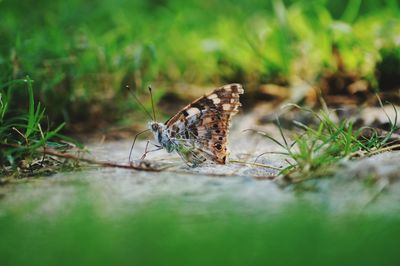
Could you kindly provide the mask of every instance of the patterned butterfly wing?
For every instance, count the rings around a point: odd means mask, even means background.
[[[178,154],[190,165],[196,165],[208,160],[221,164],[226,163],[228,153],[227,148],[227,138],[230,125],[231,117],[238,112],[238,108],[240,105],[239,96],[245,92],[240,84],[229,84],[215,90],[211,93],[200,98],[185,107],[179,112],[165,123],[167,127],[169,137],[175,143]]]

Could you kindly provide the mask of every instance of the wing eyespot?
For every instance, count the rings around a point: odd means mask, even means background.
[[[222,150],[222,146],[221,143],[218,142],[214,145],[217,150],[221,151]]]

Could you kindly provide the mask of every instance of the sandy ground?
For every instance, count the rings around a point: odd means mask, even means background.
[[[273,210],[292,202],[305,201],[313,203],[316,207],[325,209],[333,213],[360,212],[368,212],[391,213],[400,211],[400,186],[398,181],[400,170],[400,152],[387,153],[341,165],[336,174],[336,178],[328,178],[315,182],[316,190],[309,192],[300,192],[294,187],[283,187],[267,178],[262,180],[254,177],[271,177],[279,172],[275,169],[237,163],[222,165],[207,164],[196,168],[188,168],[177,155],[160,151],[148,155],[147,160],[154,163],[168,164],[171,168],[162,172],[140,172],[126,169],[91,167],[74,172],[59,173],[55,175],[9,185],[3,190],[0,208],[1,212],[36,199],[42,201],[30,213],[41,215],[63,210],[77,200],[77,195],[84,193],[90,197],[100,212],[106,215],[131,211],[137,206],[152,200],[166,197],[177,201],[194,202],[199,206],[204,202],[226,200],[237,202],[244,209],[249,207],[262,210]],[[259,154],[270,151],[279,151],[279,147],[266,139],[243,131],[253,124],[251,116],[239,116],[234,121],[230,138],[231,160],[238,160],[252,163]],[[127,163],[131,141],[120,141],[100,143],[95,141],[87,146],[91,152],[90,156],[96,159]],[[286,164],[282,155],[267,154],[259,158],[257,162],[278,168]],[[140,158],[146,142],[142,139],[135,148],[133,158]],[[372,186],[367,181],[379,176]],[[231,176],[220,177],[219,174],[227,174]]]

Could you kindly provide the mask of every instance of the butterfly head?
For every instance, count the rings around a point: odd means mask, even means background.
[[[176,148],[173,144],[168,133],[167,127],[165,124],[152,121],[148,123],[149,128],[153,133],[155,140],[164,148],[169,152],[171,152]]]
[[[160,143],[165,133],[165,125],[162,123],[157,122],[153,121],[152,121],[148,123],[148,127],[152,132],[156,140],[158,140]]]
[[[150,130],[154,133],[156,133],[160,131],[161,127],[160,123],[152,121],[148,123],[148,126]]]

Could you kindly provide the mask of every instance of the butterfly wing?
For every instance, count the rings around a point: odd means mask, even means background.
[[[185,107],[179,112],[165,123],[170,137],[176,145],[176,149],[178,153],[188,164],[193,165],[199,164],[207,159],[220,164],[225,164],[228,152],[227,149],[227,138],[230,125],[231,117],[238,112],[238,107],[240,106],[239,97],[244,91],[240,84],[229,84],[215,90],[211,93],[200,98]]]

